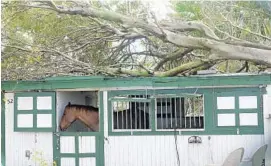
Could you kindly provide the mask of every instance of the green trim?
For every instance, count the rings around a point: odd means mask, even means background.
[[[181,97],[195,97],[198,95],[206,95],[210,93],[210,89],[204,89],[192,88],[190,89],[169,89],[149,90],[121,90],[109,91],[108,96],[109,98],[113,98],[117,96],[130,95],[147,95],[154,96],[152,99],[151,97],[150,108],[151,111],[150,116],[150,129],[143,131],[131,130],[127,129],[126,131],[113,131],[112,120],[112,109],[112,103],[109,99],[108,104],[108,125],[109,135],[161,135],[170,135],[174,134],[174,130],[170,131],[165,131],[157,130],[156,127],[155,100],[157,99],[155,97],[159,97],[163,96],[168,97]],[[204,129],[199,129],[201,131],[195,131],[198,129],[191,129],[192,131],[183,131],[182,129],[181,133],[185,133],[188,132],[189,135],[192,132],[204,132]],[[195,94],[196,91],[197,95],[186,95],[189,94]]]
[[[3,92],[1,92],[1,164],[2,166],[6,166],[6,155],[5,155],[6,153],[5,148],[6,150],[5,138],[6,134],[5,136],[5,100],[4,102],[5,96],[4,97],[5,93]]]
[[[153,95],[149,98],[171,98],[186,97],[197,97],[202,95],[200,94],[195,94],[183,93],[181,94],[165,94],[159,95],[161,94]]]
[[[115,97],[117,98],[111,98],[108,100],[113,101],[119,101],[134,102],[148,102],[146,103],[151,102],[151,99],[147,99],[141,98],[143,99],[137,98],[139,99],[133,98],[121,98]]]
[[[178,94],[185,93],[195,93],[204,95],[204,129],[193,129],[189,130],[185,129],[178,131],[176,131],[182,135],[236,135],[237,128],[239,128],[239,134],[263,134],[263,111],[260,105],[262,101],[261,99],[262,93],[260,88],[253,88],[217,88],[209,89],[205,88],[177,89],[172,89],[150,90],[146,91],[142,90],[121,90],[109,91],[108,96],[109,98],[121,95],[150,95],[150,96],[154,95],[173,94],[173,91],[178,97]],[[258,100],[258,109],[245,109],[223,110],[216,110],[216,98],[217,94],[221,94],[225,95],[234,96],[238,99],[239,96],[248,96],[250,95],[257,96]],[[112,131],[112,113],[111,109],[112,105],[111,101],[108,101],[108,128],[110,136],[131,135],[172,135],[176,133],[173,131],[166,131],[156,130],[155,113],[155,100],[151,98],[151,110],[150,119],[151,129],[144,131],[129,130],[123,131]],[[217,113],[237,113],[251,113],[258,112],[258,126],[244,126],[222,127],[217,127]],[[239,124],[239,115],[236,120],[236,124]],[[237,100],[236,102],[236,107],[239,105]]]
[[[55,120],[55,116],[56,112],[55,109],[56,105],[56,101],[55,92],[23,92],[21,93],[15,93],[14,102],[14,131],[21,132],[53,132],[56,125],[54,118]],[[33,97],[33,110],[17,110],[18,97]],[[23,114],[29,114],[33,115],[33,127],[28,128],[22,127],[18,127],[17,124],[18,119],[17,119],[19,114],[20,115]],[[52,97],[52,109],[50,110],[38,110],[37,107],[37,97],[41,97],[44,96],[48,96]],[[52,116],[52,127],[37,127],[37,115],[39,115],[40,114],[48,114]]]
[[[134,87],[180,87],[192,87],[215,86],[244,86],[255,85],[270,84],[271,80],[271,74],[262,74],[260,75],[232,75],[210,76],[201,76],[179,77],[130,77],[126,78],[102,77],[82,77],[78,76],[72,77],[64,77],[50,78],[42,80],[34,81],[2,81],[2,89],[8,91],[16,91],[39,90],[46,90],[65,89],[88,88],[94,88],[98,89],[100,88],[125,87],[129,88]]]
[[[100,91],[99,94],[99,105],[100,115],[98,116],[102,117],[99,121],[99,136],[96,137],[96,151],[97,155],[96,160],[96,166],[104,166],[105,162],[104,145],[104,105],[103,98],[104,100],[103,91]]]
[[[97,157],[98,156],[94,153],[61,153],[61,157],[66,158],[66,157],[69,158],[76,158],[76,165],[80,166],[79,165],[79,158],[93,157]],[[77,136],[76,138],[78,138]]]
[[[245,90],[241,91],[242,90],[234,91],[228,91],[220,92],[222,91],[217,92],[214,96],[215,97],[214,102],[215,104],[217,102],[216,98],[221,96],[224,97],[230,96],[228,97],[235,97],[235,108],[233,109],[225,110],[219,110],[215,107],[215,125],[216,130],[234,130],[237,134],[237,130],[239,130],[239,134],[255,134],[253,133],[260,134],[264,134],[263,112],[263,108],[261,107],[262,99],[262,95],[261,89],[257,88],[259,89],[254,88],[254,89]],[[258,126],[240,126],[240,121],[239,117],[240,113],[257,113],[258,117]],[[257,109],[240,109],[239,106],[239,96],[257,96]],[[221,114],[221,113],[225,114],[234,113],[235,115],[235,119],[236,125],[234,126],[217,126],[217,114]]]
[[[56,166],[61,166],[61,165],[60,161],[61,162],[59,153],[60,149],[60,142],[58,134],[60,134],[56,132],[56,126],[55,128],[55,133],[54,131],[52,135],[53,137],[53,158],[54,162],[58,165]],[[56,118],[55,119],[56,121]]]
[[[75,148],[75,157],[76,155],[75,161],[75,165],[78,166],[79,166],[79,154],[80,156],[79,151],[79,138],[78,137],[80,136],[76,136],[74,137],[75,139],[75,146],[74,144]],[[64,154],[61,154],[62,158],[63,156],[62,155]]]

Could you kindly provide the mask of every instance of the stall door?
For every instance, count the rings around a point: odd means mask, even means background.
[[[54,133],[55,160],[58,164],[56,165],[61,166],[99,166],[102,159],[100,156],[102,156],[100,149],[100,145],[103,143],[103,139],[100,139],[99,132],[66,132],[60,132],[58,133]]]
[[[53,135],[54,156],[54,160],[58,166],[104,166],[104,133],[103,118],[100,118],[99,131],[97,132],[91,132],[83,131],[85,132],[65,131],[61,132],[56,129]],[[99,94],[99,117],[103,117],[103,95],[101,91]]]

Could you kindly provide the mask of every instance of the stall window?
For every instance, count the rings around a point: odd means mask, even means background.
[[[46,132],[53,131],[55,124],[55,93],[53,92],[28,92],[26,93],[16,93],[15,95],[14,112],[14,131],[26,131],[28,132],[33,131]]]
[[[155,112],[156,116],[156,129],[159,130],[169,130],[178,129],[176,130],[185,129],[203,129],[204,127],[204,112],[203,95],[198,95],[194,94],[190,95],[181,94],[179,95],[162,95],[155,97],[156,108]]]
[[[117,96],[110,99],[111,101],[111,108],[112,126],[112,130],[115,131],[122,131],[141,130],[146,130],[150,129],[150,99],[147,98],[150,96],[144,95],[128,95],[124,96]]]

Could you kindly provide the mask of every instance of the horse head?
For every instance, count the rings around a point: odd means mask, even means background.
[[[73,111],[73,107],[71,107],[70,101],[66,107],[65,106],[64,112],[61,119],[60,125],[60,129],[61,131],[65,131],[76,119],[76,113],[77,112]]]

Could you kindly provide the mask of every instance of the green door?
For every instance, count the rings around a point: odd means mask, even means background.
[[[98,132],[69,132],[67,131],[61,132],[56,129],[53,135],[54,160],[54,163],[58,166],[104,166],[104,131],[103,118],[99,118],[99,123],[100,123]],[[101,91],[99,94],[99,117],[103,117],[103,94]]]
[[[55,133],[54,134],[54,160],[57,164],[57,166],[100,166],[104,164],[102,164],[103,158],[101,153],[104,150],[100,150],[103,143],[103,139],[101,136],[100,132],[57,132]]]

